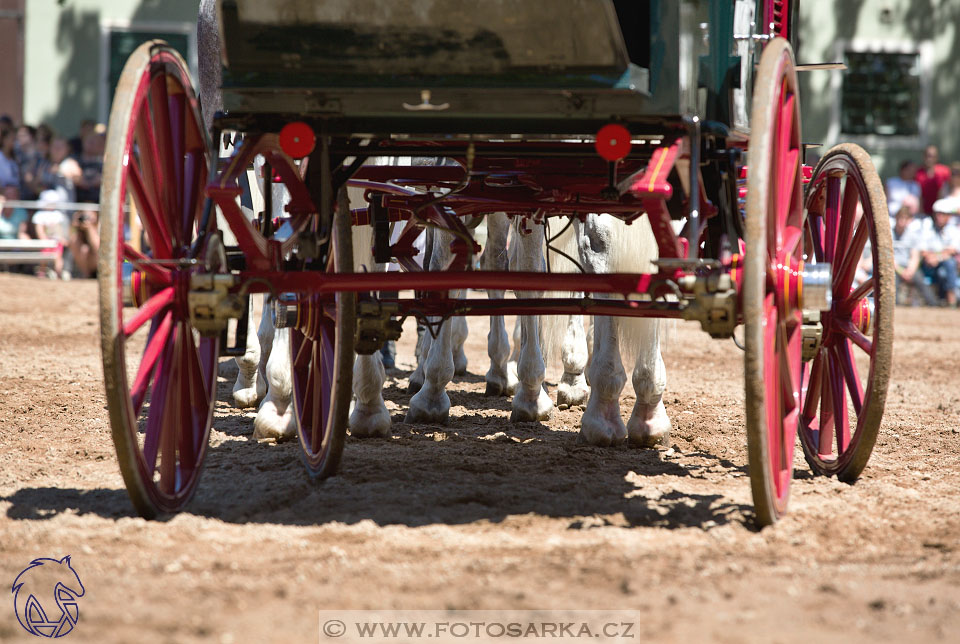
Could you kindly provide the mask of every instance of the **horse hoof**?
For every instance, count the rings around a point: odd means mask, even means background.
[[[485,390],[484,395],[488,397],[498,397],[504,395],[504,388],[502,384],[494,382],[487,381]]]

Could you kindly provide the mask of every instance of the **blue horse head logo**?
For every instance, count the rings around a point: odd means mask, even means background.
[[[22,627],[28,632],[34,635],[48,638],[61,637],[71,632],[79,619],[78,599],[84,595],[85,590],[77,574],[72,567],[69,555],[61,559],[40,558],[32,561],[29,566],[18,575],[13,584],[12,591],[15,597],[16,616]]]

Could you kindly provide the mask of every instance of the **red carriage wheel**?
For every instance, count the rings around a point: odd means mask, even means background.
[[[335,473],[343,451],[352,392],[353,353],[356,328],[356,293],[340,292],[333,297],[305,294],[299,297],[297,324],[291,330],[291,351],[295,413],[303,458],[309,475],[314,478],[325,478]],[[334,217],[331,246],[326,265],[326,272],[352,271],[352,221],[346,190],[342,189]]]
[[[807,190],[806,202],[805,243],[807,256],[832,264],[832,306],[821,318],[822,329],[820,350],[804,368],[799,434],[806,459],[816,474],[835,475],[843,481],[854,481],[863,470],[873,450],[884,408],[892,357],[893,317],[895,298],[895,276],[892,241],[883,186],[868,154],[861,147],[847,143],[833,148],[819,161]],[[858,282],[856,270],[869,249],[871,274]]]
[[[196,487],[204,458],[214,405],[218,352],[217,338],[201,338],[191,326],[187,303],[191,275],[197,268],[192,256],[203,256],[205,249],[192,248],[197,242],[209,166],[209,148],[186,65],[175,51],[157,40],[138,47],[124,67],[112,106],[103,168],[100,224],[101,244],[98,268],[103,366],[110,421],[120,467],[129,494],[138,512],[146,518],[179,510],[189,501]],[[125,239],[125,212],[128,205],[135,207],[144,230],[144,251]],[[124,297],[124,282],[128,282],[128,297]]]
[[[785,267],[792,268],[803,253],[803,212],[799,99],[792,49],[787,41],[776,37],[764,50],[755,80],[751,124],[742,300],[745,335],[745,367],[746,417],[750,476],[757,521],[761,526],[774,523],[786,510],[793,469],[793,458],[800,407],[802,364],[802,312],[786,287],[792,280],[781,278]]]

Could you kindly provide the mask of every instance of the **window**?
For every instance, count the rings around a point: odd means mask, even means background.
[[[195,77],[196,70],[196,58],[195,25],[191,23],[152,21],[133,22],[123,21],[103,21],[101,25],[101,74],[100,103],[100,121],[106,122],[110,111],[116,86],[129,57],[137,47],[148,40],[161,39],[167,42],[182,55]]]
[[[847,50],[844,57],[848,68],[843,76],[841,98],[841,131],[845,134],[916,137],[919,133],[921,109],[921,93],[920,54],[915,52],[897,52],[853,51]]]

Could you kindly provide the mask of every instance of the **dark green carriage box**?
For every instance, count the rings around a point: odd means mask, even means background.
[[[733,40],[735,5],[754,5],[754,0],[264,0],[221,0],[224,104],[230,115],[271,115],[324,119],[335,130],[388,133],[417,132],[591,134],[605,122],[654,123],[693,114],[730,125],[738,125],[731,110],[732,90],[742,83]]]

